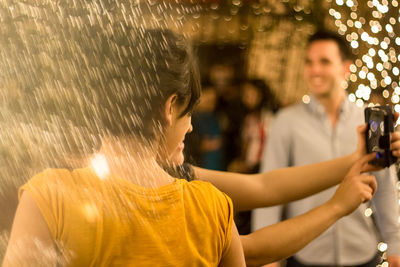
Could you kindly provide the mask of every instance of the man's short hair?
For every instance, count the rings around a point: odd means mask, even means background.
[[[353,60],[354,58],[354,54],[353,54],[347,41],[340,35],[334,32],[325,30],[319,30],[316,32],[308,38],[308,42],[307,46],[309,46],[313,43],[317,41],[331,41],[335,42],[338,46],[342,60]]]

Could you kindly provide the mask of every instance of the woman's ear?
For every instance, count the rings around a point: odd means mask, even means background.
[[[175,109],[175,105],[177,100],[177,96],[178,95],[174,94],[169,97],[168,98],[165,104],[164,111],[164,115],[168,126],[172,125]]]

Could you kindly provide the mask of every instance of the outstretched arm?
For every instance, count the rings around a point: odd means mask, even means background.
[[[347,174],[334,195],[329,201],[318,207],[304,214],[289,220],[265,227],[246,236],[241,236],[247,265],[250,266],[258,266],[286,258],[301,249],[327,229],[340,218],[352,212],[362,203],[371,199],[376,189],[376,182],[373,176],[360,174],[369,168],[367,162],[374,158],[374,155],[367,155],[357,162]]]
[[[244,254],[240,237],[237,229],[235,223],[233,223],[232,226],[232,236],[231,243],[228,249],[223,255],[218,267],[243,266],[246,266],[245,261]]]
[[[358,127],[359,142],[357,150],[353,153],[349,155],[324,162],[300,166],[279,169],[264,173],[251,175],[208,170],[196,167],[194,167],[196,178],[202,180],[210,182],[222,191],[229,195],[232,199],[236,210],[247,210],[255,208],[277,205],[300,199],[316,193],[328,188],[341,182],[345,175],[356,161],[365,154],[365,142],[364,133],[366,129],[366,125]],[[391,146],[393,155],[399,157],[400,155],[400,133],[396,132],[391,135],[392,142]],[[371,167],[368,171],[376,170]]]
[[[303,198],[323,190],[339,183],[357,159],[358,155],[353,154],[326,162],[295,167],[283,168],[260,174],[251,174],[253,175],[215,171],[194,167],[195,173],[195,177],[201,180],[209,181],[219,189],[229,195],[232,199],[236,210],[247,210],[260,207],[271,206],[284,203]]]
[[[6,253],[2,267],[15,266],[56,266],[57,262],[57,258],[56,247],[47,225],[40,211],[33,198],[26,192],[24,192],[21,197],[15,216],[9,241]]]

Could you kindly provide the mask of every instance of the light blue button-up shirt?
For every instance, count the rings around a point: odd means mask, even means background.
[[[312,96],[309,104],[302,103],[281,110],[271,124],[262,161],[261,167],[263,172],[278,168],[308,164],[327,160],[352,153],[357,148],[357,126],[364,123],[364,109],[356,106],[345,98],[340,109],[339,119],[334,127],[321,104]],[[378,189],[370,203],[363,204],[351,214],[341,219],[316,239],[295,255],[297,259],[306,264],[317,265],[357,265],[370,261],[377,251],[378,236],[376,232],[372,218],[365,215],[366,208],[372,207],[378,228],[384,242],[388,243],[388,254],[400,255],[399,209],[395,184],[396,177],[392,170],[386,169],[374,174],[377,179]],[[287,207],[287,216],[291,218],[304,213],[322,204],[332,197],[337,187],[333,187],[308,198],[290,203]],[[281,206],[272,208],[258,209],[253,212],[253,230],[278,222],[281,214]],[[321,180],[325,175],[321,173]]]

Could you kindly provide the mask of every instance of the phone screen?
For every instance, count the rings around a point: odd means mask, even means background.
[[[377,158],[383,157],[385,150],[381,148],[380,147],[380,139],[382,135],[384,135],[385,131],[384,126],[385,128],[384,119],[384,114],[381,112],[376,111],[372,111],[368,122],[369,127],[368,132],[368,152],[377,152]]]
[[[366,134],[366,148],[368,153],[376,152],[377,154],[375,159],[369,163],[376,166],[389,167],[393,163],[397,161],[397,158],[393,156],[390,150],[390,133],[393,132],[393,118],[392,111],[391,107],[387,106],[380,106],[376,107],[368,107],[364,110],[365,116],[365,122],[369,125]]]

